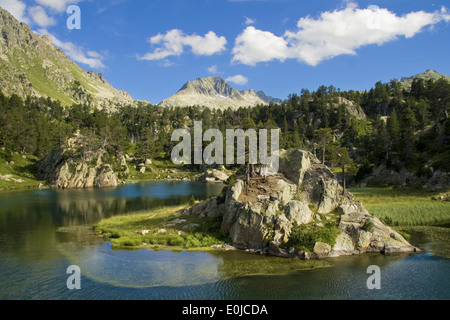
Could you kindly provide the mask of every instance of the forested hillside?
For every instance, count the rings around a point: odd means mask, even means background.
[[[448,115],[450,100],[450,83],[444,79],[432,80],[414,79],[409,89],[395,80],[388,83],[377,82],[370,91],[340,91],[332,86],[321,86],[315,91],[301,90],[301,94],[293,94],[280,104],[261,105],[233,110],[212,110],[198,106],[168,108],[142,103],[137,106],[127,106],[114,111],[94,110],[86,105],[74,105],[70,107],[63,107],[60,102],[49,99],[29,97],[24,101],[16,95],[6,96],[0,92],[0,147],[8,162],[14,152],[43,158],[56,148],[61,148],[74,134],[82,134],[83,142],[70,156],[75,157],[100,148],[106,151],[103,156],[116,160],[119,154],[125,154],[138,163],[147,159],[168,159],[176,142],[171,142],[171,132],[178,128],[192,128],[194,120],[202,120],[203,130],[214,127],[223,131],[233,128],[281,128],[280,147],[284,149],[301,147],[314,152],[329,165],[347,168],[360,180],[381,165],[398,172],[402,169],[406,169],[418,177],[431,177],[436,170],[450,172],[450,121]]]

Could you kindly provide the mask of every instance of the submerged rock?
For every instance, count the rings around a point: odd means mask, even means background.
[[[414,252],[419,250],[406,241],[402,236],[370,214],[358,200],[349,192],[344,193],[334,174],[311,153],[303,150],[290,150],[280,152],[280,169],[278,174],[265,178],[252,178],[247,185],[240,179],[222,195],[194,206],[189,213],[201,217],[222,216],[221,231],[230,235],[232,246],[242,249],[258,250],[282,257],[298,257],[303,259],[332,257],[370,252],[390,253],[399,252]],[[300,226],[310,226],[316,228],[325,228],[331,224],[338,235],[332,243],[316,242],[309,252],[301,251],[302,244],[293,245],[290,240],[292,231]],[[218,201],[219,197],[226,198],[222,202]]]

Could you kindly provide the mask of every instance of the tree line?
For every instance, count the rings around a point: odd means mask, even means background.
[[[223,131],[234,128],[251,129],[281,129],[280,144],[281,149],[302,148],[312,151],[324,162],[341,167],[349,166],[359,170],[361,175],[370,171],[371,167],[383,164],[396,169],[406,167],[418,174],[427,173],[428,167],[450,171],[449,127],[448,110],[450,103],[450,83],[444,79],[434,80],[415,79],[409,89],[394,81],[384,83],[378,82],[368,91],[341,91],[332,86],[321,86],[315,91],[303,90],[298,94],[293,94],[280,104],[261,105],[233,110],[213,110],[199,106],[167,108],[141,102],[136,106],[126,106],[114,112],[96,109],[80,104],[65,108],[60,103],[49,98],[28,97],[24,100],[16,95],[6,96],[0,92],[0,146],[8,153],[17,152],[34,155],[41,158],[62,145],[78,131],[85,137],[84,149],[105,148],[109,154],[128,153],[138,159],[157,158],[168,158],[177,142],[171,142],[172,131],[179,128],[192,128],[194,121],[202,121],[204,131],[213,128]],[[359,119],[351,114],[349,101],[362,108],[368,119]]]

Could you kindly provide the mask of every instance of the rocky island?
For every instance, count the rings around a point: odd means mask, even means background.
[[[229,233],[232,246],[241,249],[248,249],[283,257],[296,257],[304,259],[333,257],[366,253],[385,253],[416,252],[420,250],[411,245],[397,232],[369,214],[362,204],[350,193],[343,190],[333,173],[310,152],[298,149],[280,152],[280,170],[278,174],[266,178],[254,177],[247,183],[241,178],[222,195],[201,203],[191,208],[188,214],[200,217],[222,217],[221,232]]]

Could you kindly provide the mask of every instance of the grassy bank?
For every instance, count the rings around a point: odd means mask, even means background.
[[[40,181],[34,176],[35,169],[38,159],[34,156],[26,155],[22,155],[18,153],[6,154],[6,152],[0,149],[0,190],[22,190],[38,188],[41,183],[44,187],[48,184],[44,181]]]
[[[181,205],[181,206],[162,208],[146,212],[117,216],[102,220],[98,224],[94,226],[94,231],[105,239],[111,241],[112,248],[130,248],[143,247],[151,249],[176,249],[209,248],[213,245],[218,244],[224,244],[226,238],[219,231],[221,220],[220,218],[201,218],[190,216],[185,216],[181,213],[188,208],[188,205]]]
[[[448,225],[450,222],[450,202],[432,200],[432,197],[438,194],[435,192],[428,192],[420,189],[412,188],[398,188],[391,187],[387,188],[356,188],[350,190],[364,205],[370,213],[389,225],[402,227],[409,226],[431,226]]]

